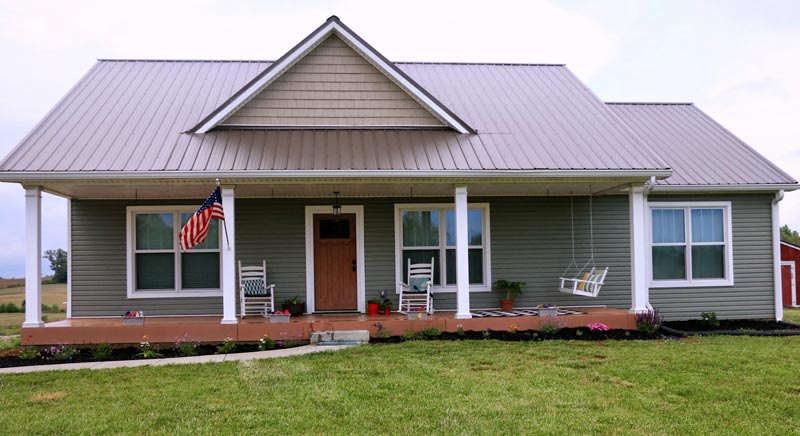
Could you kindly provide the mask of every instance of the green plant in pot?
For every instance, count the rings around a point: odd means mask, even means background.
[[[381,302],[379,308],[379,313],[383,314],[384,315],[390,315],[391,311],[392,302],[388,299],[384,297],[384,298]]]
[[[305,303],[300,297],[296,296],[294,297],[283,300],[282,305],[282,310],[288,310],[292,316],[299,316],[306,312]]]
[[[367,314],[370,315],[378,315],[382,300],[378,298],[372,298],[367,301]]]
[[[519,296],[522,292],[522,288],[527,283],[519,281],[497,280],[494,284],[494,289],[502,293],[505,293],[506,299],[500,299],[500,306],[502,311],[509,311],[513,309],[514,301],[515,297]]]

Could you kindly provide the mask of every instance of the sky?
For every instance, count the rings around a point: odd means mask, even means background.
[[[0,70],[0,156],[5,156],[99,58],[248,59],[275,60],[333,14],[392,61],[440,61],[564,63],[601,98],[607,101],[647,101],[692,102],[795,178],[800,177],[800,1],[677,0],[663,1],[454,1],[406,0],[402,2],[362,1],[134,1],[0,1],[0,51],[4,66]],[[24,195],[20,185],[0,183],[0,197],[6,213],[1,214],[0,277],[21,277],[24,273]],[[43,198],[43,249],[66,248],[66,200],[46,194]],[[781,202],[781,223],[800,230],[800,192],[792,192]]]

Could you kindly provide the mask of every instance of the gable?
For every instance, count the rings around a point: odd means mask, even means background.
[[[321,43],[243,106],[237,110],[221,123],[219,127],[254,127],[258,126],[321,127],[445,127],[444,123],[440,120],[337,36],[333,34]]]

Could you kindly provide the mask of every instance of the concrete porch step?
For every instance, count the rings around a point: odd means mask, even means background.
[[[370,335],[368,330],[339,330],[335,331],[316,331],[311,333],[310,344],[327,345],[342,345],[361,344],[369,342]]]

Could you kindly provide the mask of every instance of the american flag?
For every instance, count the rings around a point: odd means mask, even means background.
[[[204,202],[198,210],[187,222],[182,228],[179,234],[179,239],[181,248],[184,252],[204,241],[208,233],[212,219],[224,220],[224,213],[222,203],[222,199],[219,186],[212,193]]]

